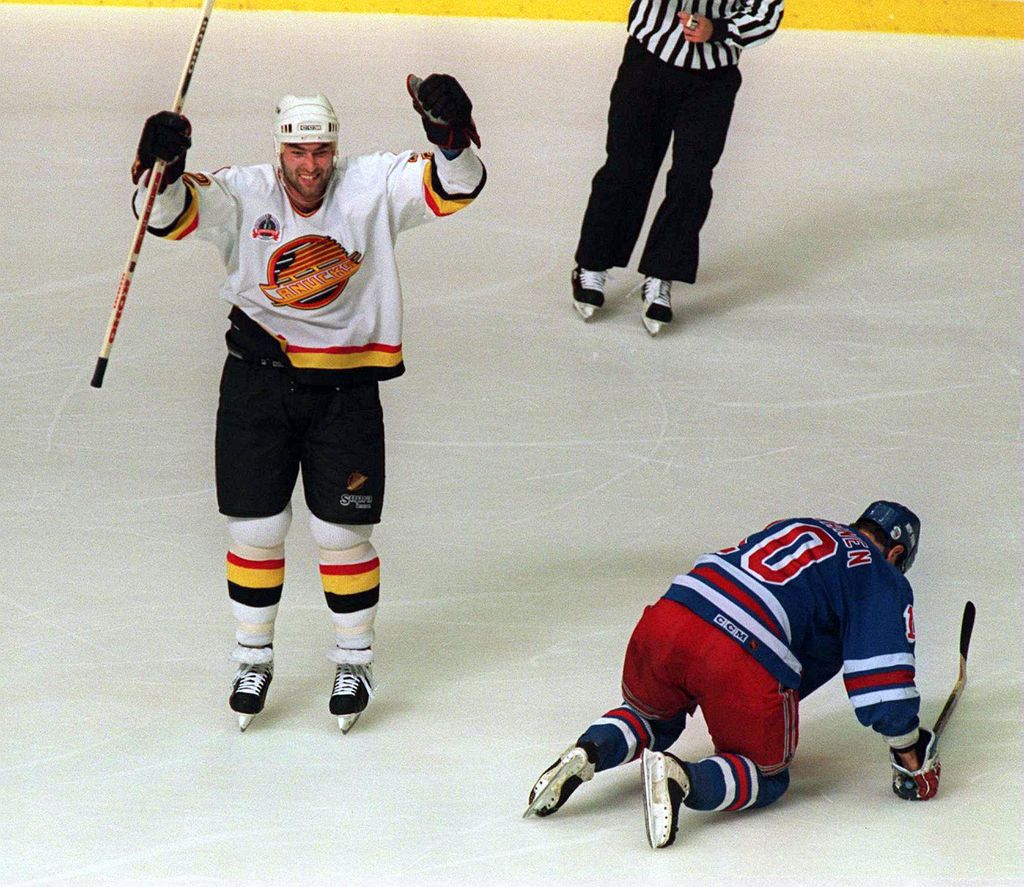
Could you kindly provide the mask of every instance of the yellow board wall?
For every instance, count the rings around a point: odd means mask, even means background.
[[[971,36],[1003,37],[1024,39],[1024,0],[787,0],[783,28],[876,31]],[[218,0],[217,8],[241,10],[279,10],[440,15],[593,21],[625,21],[629,0]],[[58,5],[199,7],[197,0],[27,0]],[[4,2],[24,2],[20,0],[0,0]]]

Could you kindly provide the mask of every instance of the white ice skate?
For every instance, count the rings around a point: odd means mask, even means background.
[[[374,683],[370,664],[341,663],[337,665],[329,707],[332,714],[338,717],[339,726],[343,734],[347,734],[366,708],[374,693]]]
[[[645,327],[652,337],[659,333],[663,325],[672,322],[673,314],[671,306],[671,293],[672,281],[647,276],[641,286],[641,295],[645,308],[642,320]]]
[[[530,792],[528,806],[522,818],[532,815],[547,816],[557,811],[581,784],[592,779],[595,773],[595,765],[586,749],[578,745],[574,745],[565,751],[539,778]]]
[[[247,648],[239,646],[233,656],[240,664],[233,681],[229,704],[230,708],[238,715],[239,729],[244,732],[256,715],[262,712],[266,701],[268,689],[273,677],[273,654],[271,648]]]
[[[652,848],[666,847],[673,843],[677,833],[679,807],[689,793],[690,786],[688,777],[679,759],[668,753],[655,752],[645,749],[642,758],[643,798],[647,838]]]

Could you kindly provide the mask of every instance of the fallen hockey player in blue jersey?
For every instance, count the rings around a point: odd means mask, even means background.
[[[701,811],[740,810],[768,806],[785,793],[798,738],[798,702],[840,672],[859,721],[879,733],[889,746],[894,792],[903,799],[928,800],[937,794],[940,768],[934,735],[919,726],[919,695],[915,685],[913,594],[905,575],[916,558],[921,523],[914,513],[898,503],[878,501],[850,526],[820,519],[798,518],[778,521],[733,546],[700,558],[690,573],[677,577],[663,597],[645,610],[627,646],[622,681],[623,703],[594,722],[535,782],[525,815],[547,816],[558,810],[578,787],[598,772],[641,758],[647,835],[652,848],[674,843],[680,805]],[[715,747],[715,755],[690,763],[667,753],[699,706]]]

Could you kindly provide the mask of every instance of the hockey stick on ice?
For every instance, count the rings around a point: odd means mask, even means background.
[[[937,740],[945,728],[956,706],[965,685],[967,673],[967,657],[975,620],[975,605],[969,601],[965,605],[961,626],[959,649],[959,664],[958,677],[948,698],[936,721],[932,732]]]
[[[95,388],[101,387],[117,330],[125,305],[151,212],[162,183],[166,164],[163,160],[158,159],[151,170],[144,208],[139,217],[128,258],[118,284],[104,339],[90,385]],[[201,16],[171,109],[175,113],[181,112],[215,0],[204,0]]]

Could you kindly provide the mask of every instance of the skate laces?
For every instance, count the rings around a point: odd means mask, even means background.
[[[369,696],[373,697],[373,689],[372,682],[364,666],[346,665],[339,665],[335,678],[332,695],[336,696],[340,695],[353,696],[357,695],[360,684],[364,687]]]
[[[603,292],[607,277],[607,271],[592,271],[580,267],[578,277],[581,288]]]
[[[236,679],[236,692],[256,695],[260,695],[264,685],[269,680],[269,670],[266,665],[256,665],[250,666],[238,675]]]
[[[650,305],[655,303],[669,307],[671,306],[671,293],[672,281],[651,277],[646,277],[642,285],[643,298],[646,303]]]

